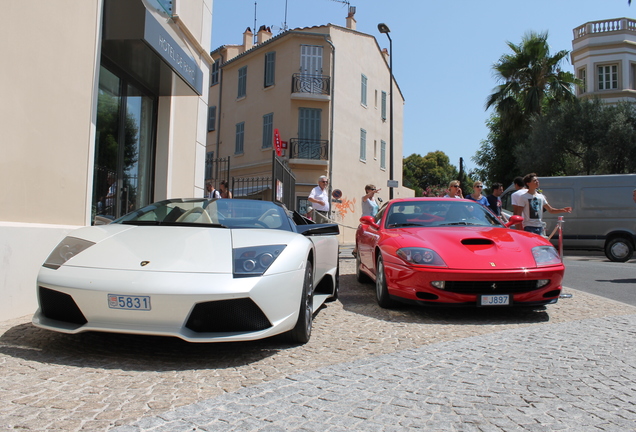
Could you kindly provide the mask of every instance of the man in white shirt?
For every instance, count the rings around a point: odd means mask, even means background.
[[[324,223],[328,222],[330,206],[328,190],[328,184],[329,182],[327,176],[324,175],[319,177],[318,185],[312,189],[308,199],[313,205],[315,215],[314,220],[319,223]]]
[[[543,226],[542,217],[544,209],[551,213],[570,213],[572,209],[569,207],[558,209],[551,207],[544,195],[538,192],[539,181],[535,173],[530,173],[523,178],[523,182],[527,186],[527,190],[517,198],[518,205],[514,205],[514,215],[523,215],[523,230],[537,234],[543,235]]]
[[[208,180],[205,184],[206,187],[205,198],[211,199],[214,198],[221,198],[220,192],[214,188],[212,181]]]

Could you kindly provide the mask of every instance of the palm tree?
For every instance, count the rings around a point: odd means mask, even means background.
[[[493,67],[495,75],[502,84],[496,87],[486,102],[486,109],[495,106],[505,126],[515,128],[527,122],[534,115],[541,115],[545,104],[564,101],[576,97],[572,91],[573,84],[578,82],[572,73],[562,71],[559,66],[563,59],[568,55],[569,51],[562,50],[551,56],[547,40],[548,32],[541,33],[529,32],[522,38],[522,42],[518,45],[511,42],[506,43],[511,50],[512,54],[504,54]]]

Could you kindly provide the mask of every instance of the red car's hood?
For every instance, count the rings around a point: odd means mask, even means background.
[[[432,249],[440,255],[449,268],[469,270],[536,268],[536,264],[531,251],[532,247],[545,245],[550,246],[548,241],[538,236],[521,231],[503,228],[475,227],[442,227],[438,228],[405,228],[394,231],[397,247],[424,247]]]

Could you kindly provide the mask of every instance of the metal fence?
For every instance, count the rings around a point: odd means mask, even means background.
[[[306,93],[315,94],[330,95],[330,77],[323,75],[311,75],[296,73],[292,75],[292,93]]]
[[[206,155],[205,168],[205,180],[212,180],[215,184],[214,183],[215,188],[218,188],[218,183],[223,180],[226,180],[230,178],[230,156],[223,158],[214,158],[214,153],[210,152]]]
[[[232,183],[231,190],[234,198],[265,200],[282,203],[290,210],[295,210],[295,189],[296,179],[290,168],[286,165],[285,161],[278,157],[272,152],[273,156],[272,161],[272,177],[232,177]]]

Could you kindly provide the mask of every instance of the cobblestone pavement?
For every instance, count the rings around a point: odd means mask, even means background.
[[[322,308],[315,317],[312,339],[305,346],[292,346],[275,339],[248,343],[218,344],[189,344],[178,339],[101,333],[65,335],[34,328],[29,317],[0,323],[0,430],[103,431],[115,428],[121,430],[329,430],[401,430],[420,427],[429,430],[514,430],[522,426],[530,430],[635,430],[636,373],[633,343],[636,319],[634,307],[570,289],[573,297],[540,309],[465,309],[437,310],[409,307],[391,311],[378,308],[372,286],[357,283],[354,274],[354,262],[346,248],[341,256],[341,299]]]

